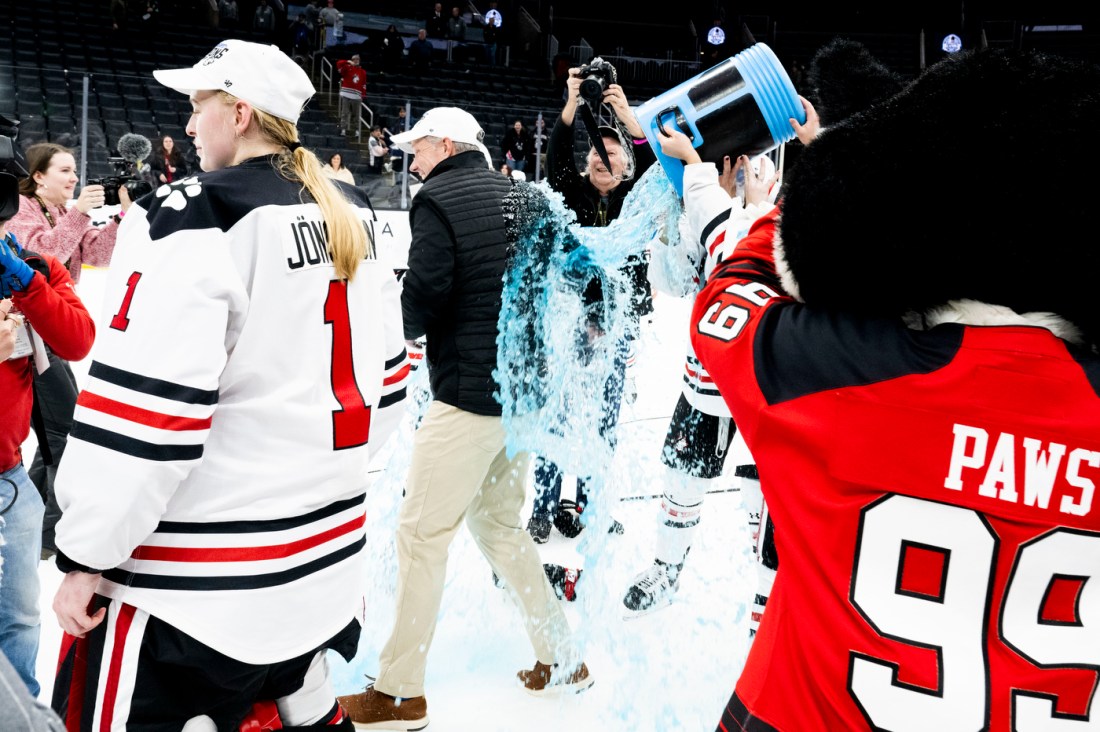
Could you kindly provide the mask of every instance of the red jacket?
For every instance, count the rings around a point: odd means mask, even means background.
[[[14,310],[19,310],[47,345],[61,358],[67,360],[82,360],[91,349],[95,333],[93,320],[76,293],[69,273],[57,259],[48,255],[40,255],[49,265],[50,276],[48,281],[40,272],[36,272],[27,289],[13,296]],[[20,446],[28,436],[31,416],[33,365],[30,357],[0,361],[0,430],[0,470],[7,470],[20,462]]]
[[[367,75],[365,70],[362,66],[352,65],[348,60],[338,60],[336,66],[337,70],[341,77],[341,92],[354,92],[358,94],[360,98],[365,97],[366,91]]]

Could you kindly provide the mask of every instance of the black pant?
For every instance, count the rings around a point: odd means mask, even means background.
[[[50,465],[46,465],[39,445],[28,473],[46,505],[43,523],[42,545],[44,549],[56,550],[54,538],[55,527],[61,515],[54,489],[54,481],[72,424],[78,391],[75,378],[69,363],[50,352],[49,356],[50,368],[34,377],[34,391],[37,408],[42,416],[52,461]]]
[[[130,732],[178,732],[186,721],[201,714],[210,717],[219,731],[236,730],[255,702],[280,700],[308,711],[329,700],[312,697],[303,685],[316,654],[330,648],[349,662],[356,653],[361,628],[357,620],[351,620],[342,630],[317,648],[291,659],[267,664],[249,664],[230,657],[206,645],[164,621],[122,603],[117,616],[111,614],[83,638],[77,639],[64,650],[53,689],[52,708],[68,722],[67,729],[91,732],[97,708],[110,713],[117,711],[99,690],[101,675],[108,675],[105,684],[108,688],[122,676],[133,676],[126,720],[120,720]],[[323,724],[282,729],[320,729],[342,716],[333,697],[331,711]],[[118,602],[96,595],[92,607],[105,607]],[[334,732],[345,732],[352,724],[327,726]],[[145,622],[130,626],[127,621],[140,615]]]

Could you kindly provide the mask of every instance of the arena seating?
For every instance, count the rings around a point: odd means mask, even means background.
[[[210,28],[199,0],[164,5],[161,17],[146,22],[132,12],[124,28],[113,30],[106,2],[88,3],[81,0],[37,0],[33,3],[13,2],[0,9],[0,112],[19,121],[21,145],[49,140],[79,148],[85,79],[88,83],[87,170],[90,178],[111,173],[107,159],[121,134],[134,131],[154,140],[167,133],[188,149],[184,129],[190,111],[185,100],[153,81],[151,70],[191,65],[225,36],[286,44],[283,32],[265,38],[248,29],[252,4],[242,3],[242,29]],[[384,67],[377,52],[379,33],[392,21],[410,40],[426,7],[395,0],[372,4],[364,43],[331,47],[301,61],[316,76],[322,55],[332,61],[360,51],[369,76],[367,99],[377,121],[388,125],[396,116],[396,109],[410,102],[414,119],[433,106],[456,105],[476,115],[486,132],[486,143],[497,165],[501,163],[500,140],[516,118],[532,129],[540,113],[550,129],[561,108],[563,86],[555,84],[549,63],[537,49],[511,55],[509,67],[485,64],[481,46],[474,42],[448,62],[440,51],[429,72]],[[845,33],[790,25],[781,33],[771,19],[753,16],[756,39],[769,42],[786,63],[806,65],[815,50],[837,34],[861,41],[880,59],[908,78],[920,71],[919,31]],[[365,142],[338,135],[334,99],[321,94],[308,105],[299,124],[303,142],[323,157],[339,150],[358,180],[377,187],[380,177],[367,175]],[[1083,32],[1036,32],[1035,27],[1014,22],[1006,39],[992,31],[1003,27],[990,20],[990,44],[1007,42],[1096,60],[1100,42],[1091,26]],[[607,56],[634,53],[633,45],[653,42],[650,36],[612,21],[609,10],[592,6],[587,26],[576,12],[574,31],[599,40],[594,52]],[[622,61],[620,79],[632,103],[640,103],[694,73],[688,61],[681,61],[668,81],[653,73],[661,63]],[[566,34],[571,27],[564,14],[554,31]],[[563,54],[577,40],[561,37]],[[742,27],[738,20],[726,27]]]

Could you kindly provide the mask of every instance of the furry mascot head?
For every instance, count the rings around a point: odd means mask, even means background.
[[[1100,249],[1091,235],[1096,205],[1091,177],[1100,167],[1100,147],[1090,141],[1100,114],[1100,70],[1093,66],[1035,52],[997,51],[967,52],[936,64],[900,93],[824,131],[807,149],[790,175],[784,195],[776,259],[787,290],[809,304],[871,315],[900,316],[964,299],[999,305],[1020,313],[1054,313],[1075,324],[1089,344],[1100,342],[1100,312],[1093,289],[1100,266]]]
[[[836,124],[901,90],[904,84],[902,77],[888,68],[874,57],[862,43],[837,37],[818,50],[812,59],[807,74],[809,89],[808,95],[814,103],[822,125],[828,127]]]

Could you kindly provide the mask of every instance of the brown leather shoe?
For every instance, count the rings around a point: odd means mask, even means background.
[[[425,696],[400,699],[382,693],[370,686],[362,693],[338,697],[338,702],[348,714],[357,729],[374,730],[394,730],[402,732],[412,732],[424,729],[428,724],[427,708]]]
[[[530,670],[522,670],[518,672],[517,677],[526,691],[537,696],[560,693],[575,693],[585,690],[594,683],[585,664],[581,663],[569,676],[553,676],[558,670],[558,663],[552,666],[536,661],[534,668]]]

